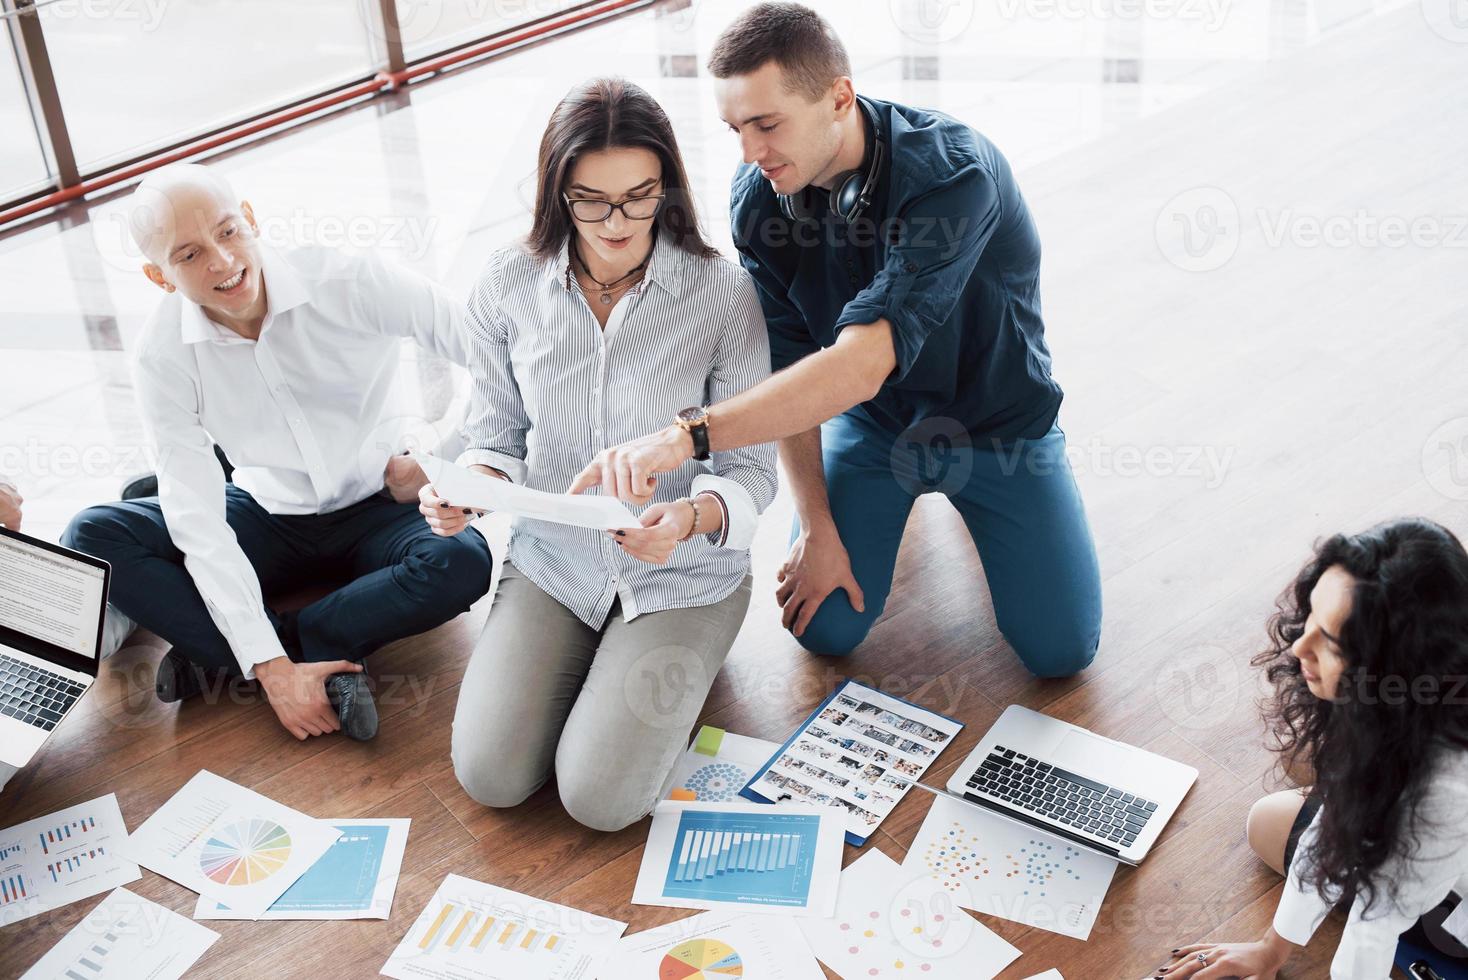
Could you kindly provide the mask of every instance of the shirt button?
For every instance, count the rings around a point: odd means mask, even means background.
[[[918,266],[913,262],[907,261],[904,267],[906,272],[910,274],[918,272]]]

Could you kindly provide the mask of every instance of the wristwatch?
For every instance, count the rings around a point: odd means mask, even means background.
[[[710,459],[708,431],[709,414],[704,407],[690,407],[678,412],[674,422],[691,436],[694,450],[693,459],[703,461]]]

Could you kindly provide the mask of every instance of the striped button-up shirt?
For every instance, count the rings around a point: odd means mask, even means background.
[[[749,274],[724,258],[697,258],[661,236],[655,244],[644,279],[616,304],[604,329],[598,324],[569,268],[569,246],[554,260],[539,260],[519,245],[494,253],[471,294],[467,315],[473,395],[465,433],[468,448],[457,462],[495,467],[519,484],[560,493],[599,451],[668,426],[681,408],[722,402],[770,375],[769,342],[761,308]],[[659,477],[653,502],[665,502],[711,490],[722,496],[728,516],[725,533],[697,536],[676,546],[667,565],[646,564],[626,554],[604,532],[518,517],[512,526],[509,558],[519,570],[591,627],[600,629],[617,598],[628,621],[643,613],[712,604],[732,594],[750,570],[749,549],[759,513],[773,500],[777,485],[774,445],[767,444],[714,453],[707,463],[692,461]]]

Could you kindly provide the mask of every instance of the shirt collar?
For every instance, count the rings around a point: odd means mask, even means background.
[[[676,299],[680,294],[690,256],[686,250],[674,244],[669,235],[659,232],[656,237],[644,279],[656,284]],[[548,270],[551,278],[569,291],[574,285],[570,268],[571,254],[571,240],[569,236],[557,260]]]
[[[310,302],[310,294],[306,283],[292,266],[271,247],[262,244],[260,248],[262,277],[267,289],[267,324],[275,316]],[[224,344],[252,342],[208,318],[201,306],[183,298],[181,317],[181,340],[187,344],[209,341]]]

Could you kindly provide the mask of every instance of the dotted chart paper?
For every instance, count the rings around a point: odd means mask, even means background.
[[[1088,938],[1116,868],[1114,861],[1073,846],[1056,837],[941,796],[936,798],[902,867],[925,873],[943,887],[959,906],[1083,940]]]
[[[990,980],[1020,955],[1020,951],[960,909],[946,890],[925,875],[904,868],[878,850],[869,851],[842,872],[836,915],[829,919],[801,919],[796,922],[820,960],[846,980],[861,978],[927,980]]]

